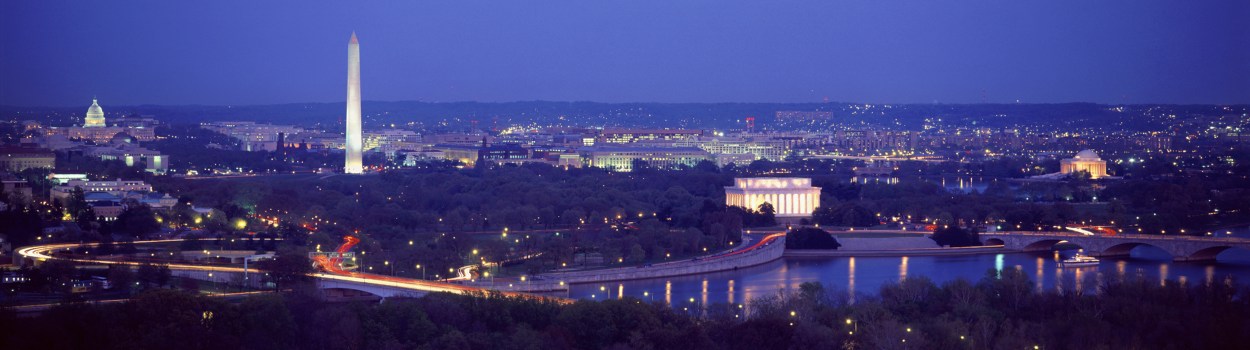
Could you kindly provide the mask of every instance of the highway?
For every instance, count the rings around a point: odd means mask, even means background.
[[[318,280],[397,288],[422,292],[477,293],[489,291],[511,297],[552,299],[561,302],[571,302],[568,299],[517,292],[496,291],[481,287],[450,283],[406,278],[343,270],[332,266],[323,272],[310,273],[309,276]],[[60,251],[69,251],[82,247],[96,247],[98,243],[58,243],[19,248],[18,253],[23,257],[41,261],[60,260],[84,264],[121,265],[140,266],[142,262],[59,256],[53,253]],[[655,264],[665,266],[681,264],[704,264],[750,252],[770,244],[786,234],[781,232],[767,235],[752,244],[732,250],[704,256],[688,261],[678,261]],[[242,267],[214,265],[202,265],[183,263],[161,263],[172,270],[187,271],[224,272],[243,273],[248,271]],[[181,242],[185,239],[155,240],[137,241],[133,244],[151,244]],[[458,279],[468,279],[470,270],[476,265],[471,265],[460,268]],[[325,262],[319,262],[323,267]]]

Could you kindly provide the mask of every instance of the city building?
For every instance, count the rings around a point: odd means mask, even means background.
[[[356,35],[353,31],[348,46],[348,66],[346,114],[345,159],[344,173],[351,174],[363,174],[362,156],[363,146],[362,140],[360,76],[359,43]]]
[[[141,141],[150,141],[156,139],[154,128],[144,126],[147,124],[134,124],[137,126],[108,126],[102,109],[99,105],[97,100],[93,98],[93,103],[89,108],[84,118],[84,123],[80,126],[47,129],[48,135],[59,134],[64,135],[70,139],[92,141],[98,143],[107,143],[116,135],[123,132]]]
[[[820,204],[821,187],[811,187],[811,178],[735,178],[735,186],[725,188],[726,194],[726,206],[737,206],[753,210],[757,210],[762,203],[769,203],[774,207],[776,218],[804,218],[811,217],[812,213]]]
[[[825,120],[829,120],[833,118],[832,112],[826,111],[776,111],[775,116],[778,121],[802,121]]]
[[[1102,160],[1096,152],[1090,149],[1078,152],[1073,158],[1070,158],[1061,160],[1061,174],[1072,175],[1081,172],[1087,172],[1092,180],[1108,176],[1106,169],[1106,161]]]
[[[692,167],[704,160],[711,160],[711,156],[708,152],[698,148],[690,147],[638,147],[616,146],[597,146],[593,147],[586,147],[579,150],[584,167],[597,167],[620,172],[631,172],[635,161],[643,161],[652,168],[665,169],[676,169],[684,167]]]
[[[731,164],[742,167],[747,166],[758,159],[755,154],[745,153],[714,153],[712,156],[717,166],[722,168]]]
[[[122,160],[126,166],[134,166],[137,164],[142,164],[145,171],[155,174],[162,175],[168,171],[169,161],[168,156],[156,151],[141,147],[128,143],[117,142],[107,146],[90,147],[84,151],[85,155],[96,157],[105,160]]]
[[[33,192],[31,187],[27,181],[18,178],[12,174],[5,172],[0,172],[0,195],[7,196],[17,195],[20,201],[27,202],[33,198]],[[3,199],[7,200],[7,198],[0,198]]]
[[[777,142],[761,141],[750,141],[742,139],[724,138],[713,138],[709,140],[687,141],[680,141],[672,143],[675,146],[680,146],[697,147],[706,151],[711,154],[719,156],[727,154],[732,155],[749,154],[754,158],[749,161],[743,162],[739,162],[736,165],[745,165],[755,160],[762,159],[773,161],[780,161],[784,159],[788,149],[782,144]],[[734,160],[741,161],[741,159]]]
[[[50,197],[55,200],[62,200],[70,195],[75,188],[80,188],[86,193],[96,192],[107,193],[120,197],[124,192],[151,192],[153,189],[151,185],[141,180],[125,180],[117,179],[115,180],[92,181],[90,180],[70,180],[64,185],[56,186],[51,189]]]
[[[31,168],[44,168],[51,169],[55,167],[55,153],[46,149],[22,147],[0,147],[0,170],[16,173]]]
[[[605,129],[600,132],[598,139],[601,143],[624,144],[645,141],[654,141],[661,140],[665,141],[688,140],[695,140],[704,133],[700,130],[670,129]]]
[[[422,137],[415,132],[410,130],[394,129],[385,129],[381,130],[375,130],[364,133],[363,149],[367,151],[380,152],[385,154],[389,157],[394,157],[398,151],[405,150],[420,150],[422,147],[421,143]]]
[[[242,122],[226,121],[222,122],[201,123],[201,128],[229,136],[241,142],[243,150],[250,151],[274,151],[278,150],[279,134],[284,136],[282,142],[289,143],[293,141],[305,141],[320,133],[311,132],[299,127],[288,125],[278,125],[250,122]]]
[[[53,173],[48,176],[48,180],[52,181],[57,185],[66,185],[70,181],[78,180],[81,181],[87,181],[88,179],[87,174],[59,174]]]
[[[452,144],[439,144],[430,148],[431,151],[441,153],[444,159],[454,161],[459,161],[466,167],[474,167],[479,157],[480,146],[476,145]]]
[[[424,154],[441,154],[443,159],[461,162],[466,167],[475,167],[478,162],[485,161],[492,162],[496,164],[516,164],[540,161],[542,159],[532,159],[529,149],[516,145],[509,144],[497,145],[489,145],[484,137],[479,145],[455,144],[440,144],[429,148]]]

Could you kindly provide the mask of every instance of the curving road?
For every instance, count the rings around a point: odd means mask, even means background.
[[[341,282],[375,286],[398,288],[421,292],[449,292],[454,293],[487,292],[497,293],[511,297],[536,298],[568,303],[569,299],[515,292],[494,291],[484,288],[422,280],[355,272],[340,271],[335,273],[312,273],[308,275],[319,280]],[[84,247],[95,247],[99,243],[60,243],[25,247],[16,251],[23,257],[40,261],[59,260],[77,263],[138,266],[144,264],[139,262],[57,256],[53,252]],[[163,264],[172,270],[218,272],[245,272],[244,268],[214,265],[210,266],[181,263]],[[183,239],[135,241],[134,244],[145,244],[176,242],[185,241]]]

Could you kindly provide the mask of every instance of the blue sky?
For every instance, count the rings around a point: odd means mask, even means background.
[[[97,95],[105,105],[188,104],[232,105],[344,101],[346,43],[353,29],[361,39],[363,96],[368,100],[472,101],[565,100],[612,102],[818,102],[823,100],[883,103],[1068,102],[1132,103],[1250,103],[1250,0],[1165,1],[1143,0],[1004,0],[658,1],[198,1],[16,1],[0,2],[0,104],[30,106],[80,106]]]

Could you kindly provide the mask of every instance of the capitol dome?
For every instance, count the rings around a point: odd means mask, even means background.
[[[104,114],[96,99],[93,99],[93,104],[89,108],[86,114],[84,125],[84,127],[105,127],[105,121]]]
[[[1086,149],[1077,153],[1074,157],[1074,159],[1085,160],[1100,160],[1099,156],[1094,150],[1090,149]]]

